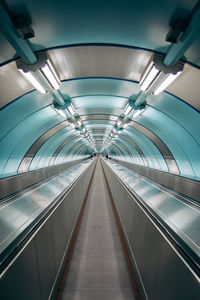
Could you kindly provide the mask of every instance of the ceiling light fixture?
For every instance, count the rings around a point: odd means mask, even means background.
[[[43,94],[47,93],[46,92],[46,91],[39,82],[34,76],[31,72],[23,72],[23,70],[19,70],[26,78],[35,88],[36,89]]]
[[[37,57],[38,59],[36,63],[32,64],[27,64],[21,59],[17,60],[16,63],[18,69],[37,90],[44,94],[46,92],[52,93],[59,88],[61,83],[57,74],[52,64],[48,58],[46,53],[39,53]]]
[[[154,92],[155,95],[157,95],[164,90],[182,73],[180,72],[175,73],[177,74],[170,74],[166,79]]]
[[[128,104],[127,104],[126,108],[125,106],[124,114],[127,115],[130,113],[133,108]]]
[[[157,95],[169,86],[181,73],[183,71],[184,65],[182,62],[178,62],[173,66],[168,66],[164,65],[163,61],[164,57],[165,56],[161,55],[154,54],[149,62],[142,75],[141,78],[140,82],[141,90],[148,94],[153,94]]]
[[[77,120],[77,124],[80,128],[82,125],[82,123],[80,119]]]
[[[44,67],[41,68],[41,70],[46,77],[46,78],[52,86],[54,90],[56,90],[60,87],[60,83],[61,84],[57,74],[56,73],[52,66],[52,65],[48,59],[47,62]]]
[[[73,104],[71,103],[67,108],[70,114],[73,115],[75,114],[75,110]]]
[[[151,63],[144,75],[140,82],[141,89],[142,91],[146,91],[146,90],[150,85],[152,82],[156,77],[159,72],[159,68],[158,70],[153,63]]]
[[[133,114],[132,118],[134,118],[141,114],[144,110],[144,108],[140,109],[136,110],[137,111]],[[127,125],[128,125],[128,124],[127,123]]]
[[[118,119],[117,124],[118,128],[121,124],[122,126],[122,120],[120,119]]]
[[[66,116],[63,110],[55,108],[55,111],[65,118],[66,118]]]

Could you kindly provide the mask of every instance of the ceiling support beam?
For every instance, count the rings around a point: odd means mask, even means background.
[[[36,56],[30,47],[27,41],[23,39],[22,38],[17,31],[10,17],[7,12],[1,4],[0,5],[0,29],[2,33],[16,51],[19,56],[28,64],[33,64],[37,61],[37,57]]]
[[[199,34],[200,32],[200,21],[199,23],[200,17],[200,3],[198,3],[193,12],[191,20],[185,32],[181,38],[178,42],[179,43],[173,43],[170,48],[163,61],[166,66],[172,66],[176,64],[183,56],[186,51],[191,45]]]

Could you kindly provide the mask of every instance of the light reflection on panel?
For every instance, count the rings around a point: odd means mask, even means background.
[[[13,62],[6,65],[0,67],[0,85],[1,95],[0,108],[6,105],[10,102],[28,92],[34,89],[34,88],[25,78],[21,73],[17,70],[15,62]]]
[[[117,47],[101,46],[85,46],[83,47],[65,48],[60,49],[50,50],[49,54],[54,62],[54,63],[60,74],[61,80],[65,79],[85,77],[105,77],[126,78],[126,79],[139,81],[141,73],[148,61],[152,54],[153,53],[142,50],[135,50],[127,48]],[[118,62],[123,61],[123,64]]]
[[[10,202],[5,202],[0,205],[0,254],[5,250],[7,246],[11,244],[15,239],[15,238],[19,236],[22,231],[26,230],[31,223],[45,211],[48,207],[52,205],[59,195],[61,195],[65,190],[69,188],[72,183],[84,172],[91,162],[91,160],[88,160],[72,168],[66,172],[54,178],[49,181],[42,184],[38,187],[32,189],[24,193],[15,199]]]
[[[107,95],[105,96],[96,96],[98,95],[94,96],[78,97],[73,99],[73,103],[75,107],[75,108],[96,107],[109,107],[113,108],[115,107],[123,109],[127,102],[127,98],[121,97],[115,97]]]
[[[199,206],[193,205],[185,200],[183,200],[151,183],[148,181],[116,163],[106,160],[107,163],[117,175],[125,184],[132,192],[138,196],[140,200],[150,207],[175,234],[180,238],[200,257],[200,237],[199,233],[200,223],[200,210]]]

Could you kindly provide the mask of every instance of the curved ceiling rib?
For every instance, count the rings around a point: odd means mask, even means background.
[[[33,144],[31,146],[27,152],[22,160],[18,169],[18,173],[24,172],[28,170],[34,157],[38,151],[46,141],[54,135],[59,131],[67,127],[67,125],[69,125],[67,121],[61,121],[61,123],[60,123],[47,131]]]

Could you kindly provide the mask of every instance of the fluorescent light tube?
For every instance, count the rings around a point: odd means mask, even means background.
[[[80,119],[77,121],[78,126],[81,127],[82,123]],[[83,133],[83,130],[82,131]]]
[[[149,73],[147,75],[140,83],[141,87],[141,90],[144,91],[149,87],[152,82],[155,78],[156,78],[157,74],[161,71],[158,69],[154,66],[153,66]]]
[[[178,72],[175,74],[170,74],[162,83],[154,92],[155,95],[157,95],[167,88],[181,73],[182,72]]]
[[[37,62],[32,65],[27,64],[22,60],[24,59],[18,59],[16,62],[17,67],[21,73],[27,77],[27,78],[35,87],[37,89],[42,93],[43,93],[47,92],[52,93],[59,88],[61,83],[59,78],[53,66],[47,56],[46,53],[41,53],[36,57],[38,58]]]
[[[48,58],[47,63],[51,71],[58,82],[60,85],[60,80],[56,72],[49,59]]]
[[[19,70],[27,79],[35,88],[43,94],[47,93],[46,92],[46,91],[42,86],[32,74],[31,72],[23,72],[23,70],[19,69]]]
[[[129,105],[128,104],[124,112],[125,115],[128,115],[132,109],[133,108]]]
[[[136,111],[132,117],[133,118],[134,118],[141,114],[144,110],[145,109],[138,109],[140,110],[136,110]]]
[[[45,75],[46,79],[48,80],[50,84],[53,88],[55,90],[57,90],[58,89],[60,85],[60,81],[57,80],[58,77],[56,76],[55,78],[55,72],[52,71],[53,68],[51,69],[48,64],[44,64],[46,65],[41,68],[41,72]]]
[[[184,65],[183,63],[179,61],[175,65],[171,66],[167,66],[163,63],[165,55],[160,55],[154,54],[153,57],[153,61],[151,61],[141,78],[140,83],[141,90],[148,94],[153,94],[157,95],[165,89],[172,81],[176,79],[179,74],[183,71]]]
[[[120,120],[117,121],[117,126],[120,126],[122,123],[122,121]]]
[[[66,118],[66,116],[64,112],[62,111],[64,110],[58,109],[55,108],[56,112],[58,113],[65,118]]]
[[[75,111],[71,103],[70,106],[67,107],[67,108],[71,115],[74,115],[75,113]]]

